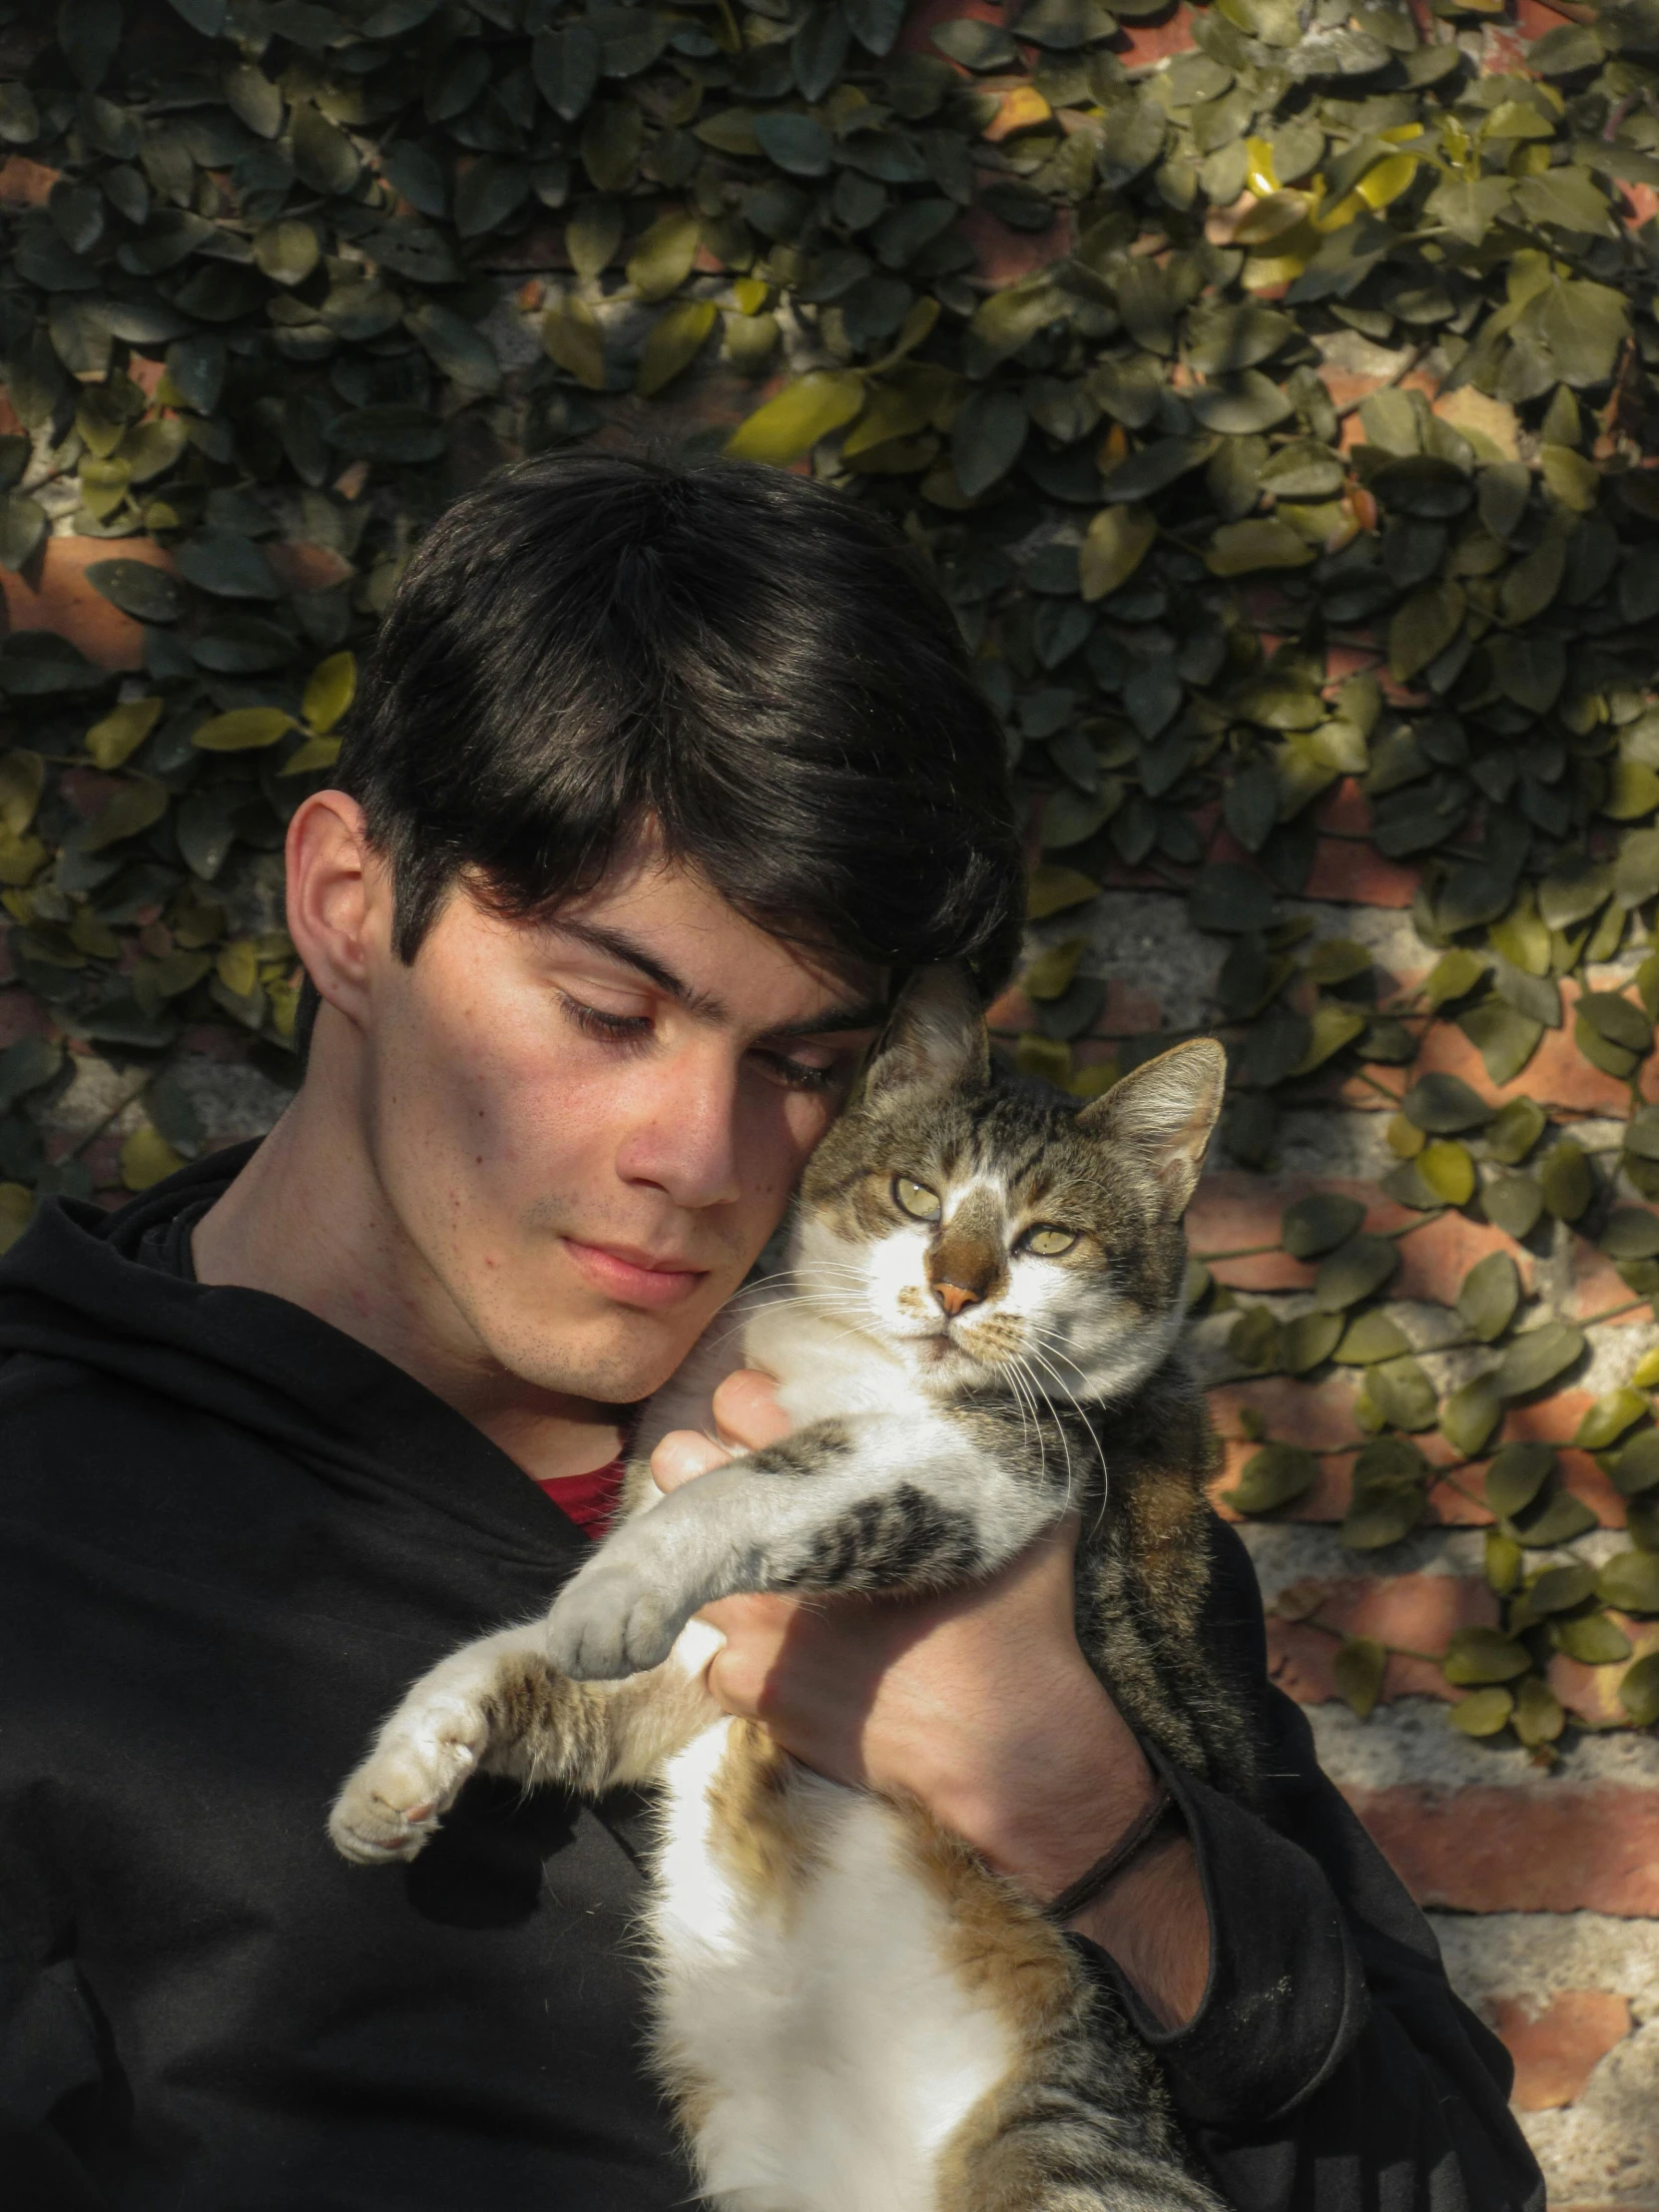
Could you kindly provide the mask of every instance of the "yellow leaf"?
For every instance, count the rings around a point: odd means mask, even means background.
[[[33,1214],[34,1195],[24,1184],[16,1182],[2,1182],[0,1186],[0,1253],[6,1251],[23,1234]]]
[[[718,319],[719,311],[713,300],[686,300],[669,305],[654,324],[642,347],[634,389],[643,397],[652,396],[686,368],[701,349]]]
[[[1540,450],[1540,469],[1550,493],[1563,506],[1574,512],[1587,512],[1595,506],[1599,480],[1595,467],[1587,458],[1568,446],[1545,443]]]
[[[770,287],[764,279],[753,276],[740,276],[733,284],[733,297],[738,310],[746,316],[758,315],[765,307],[768,299]]]
[[[356,664],[351,651],[341,651],[328,657],[315,667],[306,683],[301,702],[301,714],[312,736],[321,737],[331,731],[352,703],[356,682]]]
[[[1273,518],[1261,518],[1223,526],[1216,531],[1206,563],[1212,574],[1226,576],[1307,565],[1317,557],[1313,548],[1289,526]]]
[[[1044,862],[1030,869],[1027,881],[1027,916],[1033,920],[1040,920],[1093,899],[1099,892],[1099,884],[1076,868]]]
[[[136,1193],[147,1190],[185,1165],[183,1158],[154,1127],[146,1123],[130,1135],[123,1144],[120,1156],[121,1181],[128,1190]]]
[[[1618,821],[1635,820],[1652,813],[1659,804],[1659,774],[1646,764],[1622,760],[1613,764],[1608,795],[1602,805],[1601,812]]]
[[[682,210],[664,215],[640,236],[626,266],[627,278],[643,300],[653,301],[669,297],[691,273],[699,244],[700,226],[696,217]]]
[[[1243,246],[1254,246],[1277,240],[1307,219],[1315,203],[1307,193],[1291,190],[1275,190],[1259,200],[1233,231],[1233,243]]]
[[[1358,187],[1360,199],[1374,211],[1381,209],[1399,197],[1409,188],[1418,165],[1414,157],[1402,154],[1384,159],[1369,171]]]
[[[1639,1388],[1651,1389],[1659,1385],[1659,1350],[1653,1350],[1644,1355],[1633,1372],[1631,1379],[1633,1384]]]
[[[327,736],[309,736],[276,773],[282,777],[311,774],[332,768],[336,763],[340,749],[340,740]]]
[[[1261,200],[1281,190],[1273,163],[1271,141],[1258,137],[1251,137],[1246,140],[1247,161],[1246,184],[1248,189]]]
[[[112,772],[130,757],[150,734],[162,714],[164,703],[159,697],[123,702],[86,732],[85,743],[93,762],[102,772]]]
[[[543,319],[543,345],[552,360],[589,389],[602,390],[606,382],[602,330],[591,308],[583,301],[574,297],[548,309]]]
[[[1081,936],[1074,936],[1057,945],[1046,948],[1032,960],[1022,980],[1027,996],[1033,999],[1045,1001],[1060,998],[1073,981],[1080,956],[1087,948],[1088,940]]]
[[[1157,523],[1149,508],[1135,504],[1108,506],[1097,513],[1079,551],[1080,594],[1086,602],[1096,601],[1119,589],[1140,564],[1157,538]]]
[[[0,756],[0,828],[14,837],[22,837],[32,821],[44,789],[46,764],[40,754],[25,748],[10,745]]]
[[[853,419],[863,404],[866,386],[862,376],[850,370],[811,371],[776,395],[740,424],[725,448],[729,456],[785,466],[806,454],[823,438]]]
[[[274,745],[294,725],[292,718],[283,711],[276,708],[243,708],[210,719],[199,726],[193,735],[193,743],[198,749],[214,752],[236,752],[261,749]]]
[[[220,980],[233,995],[246,998],[254,989],[258,980],[258,964],[256,948],[251,938],[234,939],[222,948],[216,961],[216,970]]]

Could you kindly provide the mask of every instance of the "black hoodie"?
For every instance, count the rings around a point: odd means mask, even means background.
[[[504,1453],[405,1373],[284,1300],[193,1281],[186,1231],[246,1160],[247,1147],[198,1163],[117,1215],[51,1203],[0,1267],[0,2197],[10,2212],[653,2212],[686,2202],[691,2184],[643,2062],[644,1985],[631,1936],[647,1817],[631,1794],[589,1808],[559,1793],[476,1782],[412,1868],[357,1871],[334,1857],[322,1828],[335,1789],[407,1682],[463,1639],[539,1609],[586,1550],[585,1538]],[[1218,1521],[1210,1634],[1252,1685],[1274,1793],[1266,1822],[1174,1773],[1211,1902],[1215,1967],[1199,2015],[1171,2036],[1138,2015],[1225,2195],[1244,2212],[1536,2212],[1542,2184],[1504,2104],[1508,2059],[1446,1987],[1430,1933],[1315,1762],[1305,1721],[1267,1682],[1261,1606],[1244,1549]]]

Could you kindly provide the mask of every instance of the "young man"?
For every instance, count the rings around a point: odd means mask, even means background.
[[[332,1856],[322,1822],[338,1783],[408,1681],[463,1638],[543,1608],[609,1502],[627,1409],[662,1383],[758,1256],[906,968],[957,957],[997,984],[1017,943],[1020,880],[997,732],[920,566],[850,505],[782,474],[726,468],[689,474],[595,456],[528,463],[458,504],[423,544],[388,614],[332,790],[299,808],[288,840],[290,926],[317,998],[304,1085],[265,1143],[200,1162],[117,1216],[50,1206],[0,1271],[0,2168],[8,2207],[187,2212],[658,2212],[688,2188],[642,2056],[643,1991],[629,1937],[646,1832],[642,1805],[475,1784],[414,1866],[364,1874]],[[1275,1792],[1265,1820],[1176,1775],[1184,1826],[1136,1861],[1075,1924],[1087,1958],[1122,1989],[1227,2197],[1254,2212],[1508,2212],[1542,2203],[1536,2171],[1505,2109],[1507,2059],[1446,1989],[1430,1935],[1316,1765],[1302,1718],[1267,1685],[1260,1604],[1242,1547],[1216,1523],[1211,1632],[1250,1684]],[[1075,1645],[1064,1534],[988,1585],[923,1604],[727,1602],[715,1692],[829,1774],[914,1791],[1001,1870],[1047,1900],[1102,1855],[1150,1801],[1152,1770]],[[729,1443],[778,1432],[764,1378],[740,1377],[721,1400]],[[694,1478],[723,1448],[686,1435],[662,1447],[664,1481]]]

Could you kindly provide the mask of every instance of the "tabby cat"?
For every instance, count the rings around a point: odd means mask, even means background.
[[[693,1615],[728,1593],[930,1590],[993,1573],[1074,1507],[1082,1514],[1075,1597],[1080,1641],[1130,1724],[1191,1772],[1239,1795],[1251,1794],[1247,1726],[1195,1634],[1209,1574],[1202,1486],[1211,1451],[1200,1394],[1179,1360],[1185,1245],[1180,1224],[1221,1102],[1225,1055],[1208,1039],[1176,1046],[1090,1104],[992,1070],[984,1024],[964,976],[937,968],[910,983],[848,1107],[809,1163],[785,1271],[742,1293],[648,1409],[619,1523],[540,1621],[479,1639],[416,1683],[338,1799],[329,1830],[342,1854],[368,1864],[416,1854],[471,1773],[482,1770],[595,1795],[618,1784],[661,1780],[661,1833],[646,1917],[656,1979],[656,2048],[708,2199],[734,2212],[1220,2212],[1185,2145],[1160,2071],[1110,1993],[1037,1907],[916,1808],[828,1781],[713,1706],[701,1678],[720,1636]],[[790,1436],[662,1497],[643,1455],[671,1428],[710,1428],[713,1387],[739,1365],[769,1370],[797,1426]]]

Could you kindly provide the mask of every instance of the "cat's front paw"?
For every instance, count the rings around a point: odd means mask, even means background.
[[[655,1668],[667,1658],[688,1618],[687,1612],[639,1568],[601,1560],[580,1573],[555,1600],[546,1625],[546,1656],[554,1670],[576,1681],[617,1679]]]
[[[386,1728],[371,1754],[346,1782],[328,1817],[328,1833],[336,1849],[347,1859],[365,1866],[415,1858],[478,1765],[489,1727],[477,1710],[454,1702],[421,1714],[400,1712]]]

